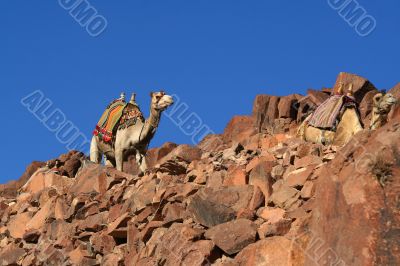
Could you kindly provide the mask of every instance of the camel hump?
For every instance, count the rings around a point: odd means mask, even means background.
[[[350,107],[354,107],[358,111],[358,106],[353,97],[346,96],[342,95],[333,95],[326,100],[320,105],[317,108],[312,115],[309,121],[309,125],[317,128],[329,130],[335,130],[338,123],[345,109]]]
[[[135,103],[131,103],[131,102],[126,104],[119,122],[118,129],[122,129],[136,124],[139,121],[144,122],[145,120],[143,114],[140,109],[138,105]]]

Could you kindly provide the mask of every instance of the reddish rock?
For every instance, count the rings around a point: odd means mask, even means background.
[[[204,152],[214,152],[223,150],[229,147],[227,146],[224,142],[223,136],[222,135],[210,134],[211,135],[207,135],[197,146]]]
[[[0,249],[0,265],[5,265],[3,266],[10,265],[18,265],[17,263],[21,260],[26,253],[24,249],[19,247],[15,244],[14,243],[10,243],[4,248]]]
[[[280,236],[276,236],[261,240],[249,245],[240,252],[235,258],[235,263],[241,266],[264,265],[277,265],[281,266],[298,265],[303,265],[301,264],[291,264],[291,241],[284,237]]]
[[[357,135],[357,139],[351,142],[342,149],[341,154],[325,166],[318,178],[318,183],[316,189],[315,204],[311,229],[316,239],[320,239],[323,245],[309,247],[311,252],[325,252],[331,257],[323,256],[316,263],[325,260],[332,264],[339,263],[350,265],[398,265],[400,261],[399,237],[398,230],[400,226],[398,203],[398,194],[400,185],[398,160],[400,133],[397,129],[399,124],[395,121],[376,131],[368,138],[368,132]]]
[[[297,106],[297,102],[300,97],[300,95],[296,95],[292,94],[294,95],[290,95],[282,97],[281,97],[279,102],[278,105],[278,113],[279,111],[278,117],[281,118],[289,118],[292,120],[296,120],[297,116],[297,110],[298,112]]]
[[[73,179],[50,172],[46,173],[42,172],[38,172],[31,176],[31,177],[26,184],[22,187],[22,191],[30,193],[36,193],[48,187],[52,187],[56,188],[59,193],[62,194],[69,190],[69,188],[74,184],[74,179]]]
[[[284,235],[289,232],[292,221],[291,219],[282,219],[272,224],[267,222],[263,224],[258,228],[257,232],[259,236],[260,239],[265,239],[266,237],[275,236],[280,236]]]
[[[157,262],[163,261],[165,265],[203,265],[210,261],[214,247],[213,241],[205,240],[194,241],[200,237],[203,232],[198,230],[196,230],[187,225],[177,224],[173,224],[161,238],[160,242],[155,251],[154,257]]]
[[[47,219],[50,219],[54,217],[54,212],[55,198],[48,200],[45,204],[32,218],[26,225],[26,230],[33,229],[39,230],[43,229]]]
[[[286,211],[280,208],[276,208],[266,207],[264,208],[260,208],[257,212],[257,217],[258,215],[261,219],[262,218],[269,223],[272,224],[276,223],[285,218],[286,212]]]
[[[367,92],[363,98],[360,103],[359,108],[360,113],[363,124],[368,126],[370,123],[370,118],[373,107],[373,97],[379,92],[376,90],[372,90],[368,92]]]
[[[271,173],[272,169],[275,164],[275,162],[267,161],[261,161],[261,162],[251,170],[249,177],[249,184],[255,186],[259,188],[263,194],[266,201],[267,201],[270,196],[272,192],[272,180]]]
[[[22,176],[16,181],[11,181],[6,184],[0,184],[0,197],[10,198],[14,198],[17,196],[17,192],[29,179],[39,168],[45,165],[45,163],[36,161],[34,161],[28,166]]]
[[[231,119],[231,120],[226,127],[222,136],[224,142],[236,142],[243,143],[251,136],[257,133],[254,127],[254,121],[252,117],[248,116],[236,116]]]
[[[368,91],[376,90],[375,86],[370,82],[366,79],[357,75],[343,72],[341,72],[338,76],[335,84],[333,89],[336,94],[341,83],[343,84],[343,94],[346,94],[350,84],[354,85],[353,86],[353,92],[354,96],[356,99],[356,101],[360,103],[364,97],[366,93],[370,92]]]
[[[311,165],[315,165],[314,166],[318,165],[322,163],[322,159],[320,157],[313,155],[309,155],[302,158],[295,160],[295,161],[294,165],[296,169],[302,168],[303,167],[307,167]]]
[[[302,168],[300,168],[289,173],[286,178],[286,183],[289,187],[293,187],[297,188],[299,187],[303,187],[306,182],[310,177],[312,174],[314,170],[314,166],[312,165],[310,165],[310,166]]]
[[[215,244],[225,252],[230,255],[234,254],[238,252],[248,245],[255,242],[256,236],[256,226],[250,220],[244,219],[240,219],[218,225],[213,227],[206,231],[205,237],[212,240]]]
[[[114,238],[112,236],[105,234],[95,234],[90,237],[90,242],[94,250],[95,251],[103,254],[110,253],[111,253],[116,245]]]
[[[397,84],[393,87],[393,88],[388,91],[388,93],[391,93],[396,99],[400,99],[400,83],[399,83]]]
[[[191,162],[195,160],[199,160],[201,157],[202,152],[199,148],[185,144],[178,146],[170,152],[161,160],[160,161],[161,164],[169,160],[173,160],[178,157],[188,162]]]
[[[257,166],[262,163],[269,164],[266,162],[275,162],[276,159],[275,158],[272,154],[265,154],[261,156],[253,158],[246,166],[246,172],[250,172],[251,170]]]
[[[317,106],[318,106],[324,102],[325,100],[329,98],[330,94],[331,93],[327,93],[327,92],[310,89],[308,89],[307,92],[307,94],[313,103]]]
[[[228,170],[227,175],[224,180],[223,185],[226,186],[242,185],[246,185],[247,183],[247,178],[246,173],[244,169],[244,167],[239,167],[235,165],[228,168]]]
[[[18,214],[11,219],[7,226],[7,228],[9,232],[11,237],[16,238],[22,238],[25,232],[27,223],[31,220],[32,216],[32,214],[27,212],[19,214]]]
[[[75,177],[76,174],[78,170],[81,166],[81,160],[84,156],[84,154],[80,152],[72,151],[74,152],[71,156],[64,164],[62,167],[62,169],[66,174],[69,177]]]
[[[101,165],[92,163],[88,163],[77,175],[75,181],[70,190],[70,192],[76,195],[80,193],[88,193],[92,192],[105,193],[108,187],[107,183],[107,179],[111,179],[105,172],[105,167]]]
[[[269,202],[277,206],[286,210],[290,209],[297,201],[300,195],[299,191],[291,187],[289,187],[285,185],[281,185],[278,190],[273,192],[273,193],[269,199]]]
[[[232,187],[210,188],[205,188],[198,191],[191,199],[188,208],[189,211],[195,220],[199,223],[208,227],[210,227],[236,219],[237,212],[246,208],[251,209],[250,205],[254,202],[253,198],[255,194],[253,186],[230,186]]]
[[[314,182],[310,181],[306,181],[301,191],[301,198],[306,199],[308,199],[312,197],[314,193],[315,189]]]

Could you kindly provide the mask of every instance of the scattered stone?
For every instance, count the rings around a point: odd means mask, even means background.
[[[256,227],[250,220],[244,219],[240,219],[218,225],[213,227],[206,231],[205,237],[212,240],[215,244],[225,252],[230,255],[234,254],[238,252],[248,245],[255,242],[256,236]]]

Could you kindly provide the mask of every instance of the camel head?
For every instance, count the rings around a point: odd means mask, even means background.
[[[371,122],[370,129],[375,129],[385,124],[387,119],[387,116],[390,111],[392,106],[397,102],[397,99],[391,94],[382,92],[377,94],[373,97],[373,112]]]
[[[163,91],[159,91],[161,92],[152,92],[150,93],[151,99],[151,108],[158,111],[163,111],[167,108],[174,103],[173,98],[169,95],[168,95]]]

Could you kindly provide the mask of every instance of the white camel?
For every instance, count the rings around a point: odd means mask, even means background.
[[[145,157],[149,144],[155,134],[159,124],[162,112],[171,105],[173,104],[173,98],[162,91],[149,94],[151,98],[150,115],[144,122],[138,119],[135,124],[127,127],[118,129],[115,135],[115,139],[110,144],[100,140],[99,136],[93,136],[90,149],[90,160],[96,163],[100,163],[104,154],[106,161],[106,165],[113,166],[119,171],[123,171],[123,162],[129,154],[136,154],[136,162],[138,163],[140,171],[143,173],[147,168]]]

